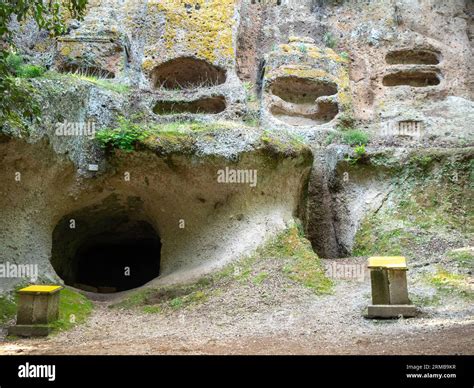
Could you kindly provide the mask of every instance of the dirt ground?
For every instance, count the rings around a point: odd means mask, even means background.
[[[100,354],[352,354],[474,354],[474,308],[470,301],[453,295],[443,295],[439,303],[420,305],[420,314],[416,318],[388,320],[370,320],[363,317],[364,310],[370,301],[370,280],[366,272],[355,279],[336,279],[332,295],[316,295],[310,290],[289,280],[282,272],[279,260],[265,260],[253,269],[255,274],[266,272],[265,280],[258,282],[230,282],[225,289],[214,290],[206,300],[180,309],[151,314],[138,309],[109,308],[112,301],[94,301],[95,309],[87,322],[71,330],[43,339],[0,339],[0,354],[77,354],[81,355]],[[420,281],[420,277],[430,269],[430,263],[425,263],[409,272],[409,290],[416,303],[436,291]],[[345,263],[364,265],[366,258],[352,258]],[[345,262],[338,259],[338,265]]]

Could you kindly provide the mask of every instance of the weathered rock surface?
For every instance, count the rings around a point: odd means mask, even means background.
[[[367,236],[367,220],[387,213],[373,229],[383,228],[392,211],[406,200],[402,194],[415,197],[420,183],[431,189],[458,173],[464,194],[469,192],[468,177],[474,134],[473,4],[469,1],[429,2],[409,1],[284,1],[272,2],[223,0],[92,1],[83,21],[69,20],[69,33],[53,41],[28,23],[11,23],[18,30],[16,45],[30,62],[44,65],[52,71],[30,81],[37,91],[34,96],[42,108],[42,121],[19,128],[11,123],[3,123],[0,141],[1,179],[0,262],[38,263],[43,279],[64,278],[74,284],[74,254],[64,247],[55,252],[53,233],[59,222],[75,217],[87,224],[88,233],[59,237],[76,248],[101,231],[93,228],[118,214],[133,221],[147,221],[159,235],[162,244],[159,282],[177,282],[198,276],[252,251],[273,234],[300,218],[316,252],[325,259],[349,255]],[[117,127],[119,117],[126,117],[145,130],[153,128],[147,139],[137,142],[134,152],[101,149],[93,136],[57,135],[58,123],[94,123],[95,130]],[[257,185],[217,182],[218,172],[227,169],[257,172]],[[1,279],[0,289],[9,289],[18,281]],[[369,140],[349,140],[361,131]],[[185,129],[168,128],[172,124],[189,124]],[[436,209],[436,200],[425,205]]]

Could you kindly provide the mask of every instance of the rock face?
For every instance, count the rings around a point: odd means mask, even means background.
[[[321,133],[327,127],[331,128],[337,116],[345,110],[351,109],[348,86],[349,82],[346,60],[329,48],[322,49],[316,46],[312,40],[308,38],[291,37],[288,44],[280,45],[275,51],[268,54],[265,61],[265,73],[263,77],[262,104],[262,120],[264,124],[275,128],[282,127],[293,131],[299,127],[313,132],[316,126]]]
[[[426,2],[407,0],[349,1],[125,0],[93,0],[83,21],[68,20],[68,34],[53,40],[33,28],[31,22],[11,24],[17,29],[16,46],[31,63],[42,64],[52,71],[31,81],[43,112],[42,123],[31,123],[21,130],[12,123],[4,123],[0,143],[2,185],[0,231],[0,263],[38,264],[43,279],[58,279],[85,289],[127,289],[152,281],[164,283],[182,281],[205,273],[255,250],[264,241],[299,217],[316,252],[325,259],[350,255],[368,217],[399,205],[401,191],[410,180],[441,179],[434,170],[452,167],[451,154],[462,153],[456,168],[464,172],[471,159],[474,129],[473,75],[474,7],[470,1]],[[95,257],[101,249],[111,249],[119,256],[137,241],[151,247],[142,257],[156,258],[152,272],[144,260],[135,266],[141,281],[116,286],[105,279],[89,279],[85,257]],[[133,152],[100,148],[94,137],[75,132],[58,133],[59,123],[93,123],[94,131],[122,127],[122,135],[132,128],[148,135],[136,140]],[[431,170],[420,170],[417,178],[410,167],[421,149]],[[11,288],[19,279],[8,279],[0,284],[3,289]],[[107,266],[97,266],[89,272],[103,272]],[[120,116],[128,119],[126,128],[120,126]],[[124,263],[110,271],[121,272]]]

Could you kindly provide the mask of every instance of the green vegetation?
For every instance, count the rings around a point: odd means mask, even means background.
[[[354,155],[356,155],[352,157],[348,157],[345,159],[348,163],[352,164],[355,164],[361,160],[366,156],[366,152],[365,145],[359,145],[354,148]]]
[[[337,44],[337,40],[331,32],[326,32],[323,36],[323,42],[327,48],[334,48]]]
[[[257,97],[254,91],[255,87],[255,85],[251,82],[245,81],[247,82],[243,82],[243,86],[246,92],[247,100],[247,101],[251,103],[256,101],[257,99]]]
[[[228,121],[221,121],[207,122],[187,120],[164,123],[148,122],[135,117],[128,118],[119,116],[117,128],[107,128],[99,130],[96,134],[96,139],[102,148],[111,149],[115,148],[130,152],[135,150],[137,144],[139,143],[151,149],[167,152],[193,150],[196,138],[195,134],[201,133],[204,136],[213,132],[242,126],[242,124]]]
[[[368,134],[362,131],[354,129],[352,129],[342,133],[342,143],[347,144],[354,147],[354,156],[349,156],[345,159],[348,163],[352,164],[356,164],[361,160],[365,159],[366,155],[366,150],[365,145],[369,142],[369,138]],[[328,137],[325,141],[332,141],[333,138]]]
[[[347,144],[351,146],[359,146],[366,145],[369,141],[369,136],[367,133],[360,130],[350,130],[342,134],[342,140],[344,144]]]
[[[24,119],[35,120],[39,116],[40,110],[33,98],[33,88],[29,83],[17,82],[15,77],[20,76],[29,78],[36,76],[42,72],[39,67],[28,65],[19,67],[20,71],[16,73],[15,66],[19,66],[18,59],[9,57],[14,48],[14,30],[10,29],[12,17],[16,17],[19,23],[31,18],[41,30],[47,31],[54,36],[60,35],[66,32],[65,20],[67,16],[71,18],[81,19],[86,8],[87,0],[76,0],[50,1],[46,2],[33,0],[18,0],[14,1],[0,1],[0,34],[2,41],[0,48],[0,123],[10,123],[19,127]],[[12,61],[14,66],[12,71]]]
[[[16,302],[14,297],[10,295],[6,295],[4,296],[0,296],[0,325],[7,323],[7,322],[15,317],[16,311]]]
[[[102,89],[111,91],[116,93],[125,94],[130,91],[130,86],[108,79],[97,76],[91,75],[84,72],[79,71],[72,73],[62,73],[52,70],[50,70],[44,73],[43,78],[52,80],[67,81],[74,81],[78,80],[84,82],[90,83]],[[74,82],[75,85],[77,82]]]
[[[237,126],[237,124],[232,122],[220,121],[207,122],[186,120],[184,121],[175,121],[167,123],[153,124],[147,126],[151,134],[160,135],[158,134],[169,133],[167,134],[173,133],[178,135],[181,134],[191,133],[206,132],[211,132],[221,130],[229,129]]]
[[[469,250],[465,249],[467,250],[457,250],[449,252],[447,256],[452,260],[456,262],[462,267],[473,269],[474,269],[474,252],[471,250]]]
[[[412,243],[413,235],[402,227],[395,227],[391,228],[388,225],[380,226],[380,220],[375,215],[364,220],[359,228],[358,232],[355,239],[355,243],[353,251],[353,255],[358,256],[366,256],[378,254],[397,256],[407,254],[411,241]]]
[[[43,75],[46,69],[44,67],[30,64],[25,64],[23,57],[15,53],[11,53],[6,57],[6,62],[10,72],[14,77],[27,78],[34,78],[39,77]]]
[[[59,309],[59,318],[56,322],[52,323],[53,332],[68,330],[76,325],[84,322],[88,318],[91,313],[94,305],[83,295],[66,288],[61,291]],[[0,324],[4,324],[15,317],[17,309],[17,307],[15,292],[12,294],[0,297]]]
[[[153,294],[154,290],[150,288],[146,288],[130,294],[129,296],[111,307],[115,307],[127,309],[132,308],[146,304],[149,297]]]
[[[268,271],[257,269],[259,263],[265,260],[282,260],[282,272],[290,279],[312,290],[318,295],[331,293],[333,283],[326,275],[319,258],[312,250],[310,243],[301,234],[301,227],[294,226],[279,235],[251,256],[243,259],[237,263],[228,265],[220,271],[202,279],[192,284],[143,289],[132,294],[128,298],[110,307],[128,309],[137,308],[146,313],[163,313],[192,307],[208,300],[211,296],[219,294],[225,286],[232,282],[238,282],[244,284],[250,284],[255,287],[259,287],[272,276]]]
[[[103,89],[109,90],[118,93],[125,94],[130,91],[130,87],[127,85],[111,81],[107,79],[79,73],[70,74],[70,75],[83,81],[89,82]]]
[[[369,142],[370,138],[369,134],[363,131],[356,128],[356,121],[352,115],[352,114],[348,112],[343,112],[338,118],[336,126],[336,131],[332,132],[327,136],[325,141],[326,145],[328,145],[334,142],[340,142],[352,146],[357,146],[355,150],[354,150],[357,156],[361,156],[365,154],[365,146]]]
[[[415,155],[410,158],[409,162],[409,166],[413,168],[417,168],[423,170],[427,170],[429,166],[433,163],[434,159],[432,155]]]
[[[263,271],[264,272],[261,272],[255,276],[253,277],[252,282],[257,285],[261,284],[265,279],[269,276],[267,272]]]
[[[211,292],[206,281],[202,281],[190,285],[186,285],[163,287],[154,289],[152,288],[143,289],[132,294],[127,298],[120,302],[112,306],[112,308],[122,308],[127,309],[136,308],[140,308],[143,312],[151,314],[162,313],[167,311],[178,310],[182,309],[194,304],[202,303],[210,296]]]
[[[144,306],[143,308],[143,312],[150,314],[157,314],[162,312],[162,310],[161,306],[152,305],[150,306]]]
[[[134,151],[136,142],[146,139],[149,135],[149,132],[139,125],[134,123],[130,120],[123,117],[118,117],[118,127],[113,129],[103,129],[97,132],[95,137],[102,148],[107,148],[114,147],[129,152]]]
[[[161,154],[169,154],[175,152],[190,154],[194,152],[197,138],[200,137],[204,138],[208,137],[210,142],[214,139],[212,133],[215,132],[237,127],[242,125],[234,122],[226,121],[205,122],[201,121],[186,120],[167,123],[158,123],[144,124],[145,129],[149,135],[145,140],[141,141],[145,146]]]
[[[410,300],[414,305],[419,306],[439,306],[441,303],[441,299],[439,295],[438,294],[427,296],[422,296],[415,294],[410,294]]]
[[[457,274],[449,272],[446,269],[439,267],[436,273],[426,276],[425,280],[434,287],[442,294],[447,294],[461,297],[470,300],[474,300],[474,293],[472,288],[469,283],[469,277],[466,275]]]
[[[435,193],[436,187],[425,188],[420,187],[413,190],[416,195],[409,194],[405,196],[401,194],[392,199],[399,204],[390,209],[365,218],[358,231],[355,239],[354,254],[361,256],[376,254],[399,255],[410,255],[417,250],[416,247],[428,242],[433,234],[450,234],[450,230],[455,229],[459,232],[463,232],[463,209],[456,213],[450,211],[452,195],[446,194],[443,201],[443,192]]]
[[[266,148],[275,156],[279,154],[284,155],[291,155],[304,150],[307,146],[303,139],[300,135],[293,133],[273,132],[275,131],[264,130],[260,138],[261,141]]]
[[[410,255],[415,254],[417,256],[434,254],[426,249],[432,245],[433,238],[447,240],[462,238],[468,239],[472,231],[470,219],[472,211],[467,200],[471,194],[471,166],[469,150],[453,155],[451,151],[432,151],[426,154],[417,150],[404,161],[393,159],[389,156],[375,158],[371,155],[369,163],[376,162],[376,166],[384,166],[390,168],[390,177],[395,189],[390,193],[389,204],[373,214],[367,214],[360,226],[355,238],[354,254],[363,256],[377,254]],[[459,262],[461,266],[472,266],[472,260],[468,251],[450,252],[447,257]],[[369,164],[362,167],[354,167],[361,174],[368,176],[374,172]]]
[[[81,294],[66,288],[61,291],[59,310],[59,319],[52,324],[54,331],[62,331],[70,329],[76,325],[84,322],[90,315],[94,306],[91,301]]]
[[[354,151],[357,157],[359,157],[359,158],[365,155],[366,151],[365,146],[363,145],[361,145],[354,148]]]
[[[290,279],[300,283],[311,289],[317,294],[326,294],[331,292],[332,286],[332,281],[326,276],[320,260],[311,247],[310,243],[300,233],[297,227],[293,227],[278,236],[257,253],[258,257],[272,257],[286,259],[287,262],[284,267],[284,272]]]
[[[260,114],[258,110],[259,109],[249,109],[246,114],[242,117],[242,120],[246,126],[253,127],[258,127],[260,123]]]
[[[341,135],[339,132],[333,131],[327,135],[327,136],[325,140],[325,145],[328,145],[341,140]]]
[[[344,51],[339,54],[343,59],[347,61],[350,60],[350,56],[349,55],[347,52]]]

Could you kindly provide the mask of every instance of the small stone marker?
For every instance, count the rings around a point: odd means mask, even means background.
[[[51,330],[50,324],[58,319],[59,315],[59,302],[60,290],[64,287],[55,285],[31,285],[18,291],[18,308],[16,325],[9,328],[8,335],[28,336],[47,336]]]
[[[372,299],[372,305],[368,306],[367,318],[396,318],[400,316],[407,317],[411,317],[415,316],[417,312],[416,307],[412,305],[408,297],[407,282],[406,272],[407,272],[406,258],[401,256],[388,256],[384,257],[371,257],[367,260],[371,275]]]

